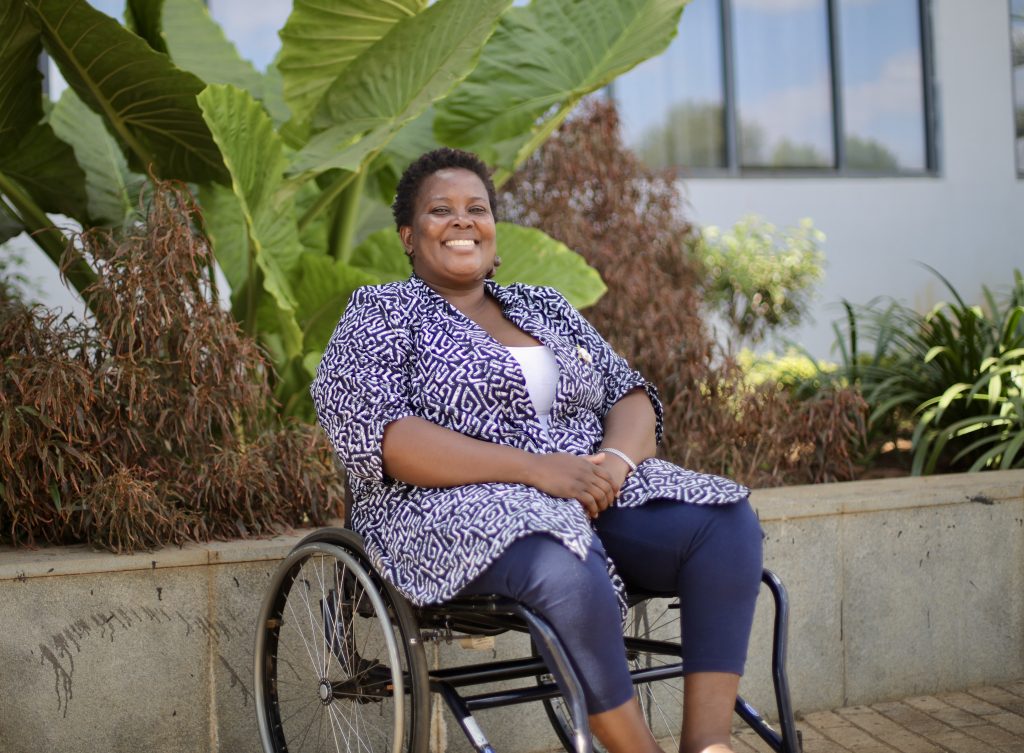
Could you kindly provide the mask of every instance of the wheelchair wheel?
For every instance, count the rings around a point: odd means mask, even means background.
[[[426,753],[429,728],[429,688],[426,663],[416,624],[408,604],[373,572],[365,558],[359,538],[349,530],[320,530],[299,543],[275,572],[258,621],[255,651],[255,689],[258,722],[263,748],[268,753],[315,751],[375,753]]]
[[[681,659],[678,651],[672,654],[642,649],[629,645],[630,638],[655,640],[673,644],[678,648],[680,640],[680,623],[678,601],[669,599],[648,599],[631,606],[624,632],[627,642],[626,658],[631,671],[679,665]],[[635,684],[636,697],[649,726],[662,747],[668,750],[678,750],[682,719],[683,695],[683,677],[649,681]],[[549,719],[563,747],[571,753],[575,750],[572,741],[573,726],[569,710],[561,697],[543,701]],[[595,738],[593,750],[603,752],[603,747]]]

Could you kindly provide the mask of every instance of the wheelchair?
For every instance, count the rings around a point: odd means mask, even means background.
[[[256,634],[254,695],[263,750],[269,753],[306,750],[363,753],[427,753],[429,740],[431,695],[437,694],[451,712],[476,752],[496,752],[472,714],[478,710],[541,701],[560,743],[571,753],[604,750],[591,738],[581,686],[553,629],[538,615],[515,601],[495,596],[466,597],[427,607],[415,607],[374,571],[357,533],[344,528],[322,528],[301,539],[275,572],[260,611]],[[655,737],[677,748],[683,699],[678,603],[663,593],[629,593],[625,646],[637,698]],[[736,699],[735,712],[776,753],[801,753],[802,743],[793,718],[786,672],[788,602],[782,582],[766,569],[762,580],[772,594],[775,609],[772,658],[772,671],[779,730],[775,729],[742,697]],[[510,631],[531,633],[531,656],[429,669],[424,644],[463,636],[492,636]],[[513,684],[513,688],[473,692],[473,688],[494,683]],[[542,641],[556,666],[548,668],[536,647]],[[564,677],[568,692],[564,696],[552,677],[552,669]]]

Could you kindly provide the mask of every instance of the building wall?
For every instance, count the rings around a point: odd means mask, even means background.
[[[919,178],[781,177],[688,178],[679,184],[689,203],[690,216],[701,225],[728,226],[747,213],[759,214],[777,225],[789,225],[809,216],[826,235],[827,272],[812,314],[815,320],[788,335],[819,357],[827,357],[832,341],[831,322],[841,316],[840,300],[864,303],[879,295],[894,296],[925,310],[947,296],[941,282],[915,262],[924,262],[938,269],[970,300],[977,300],[982,286],[1006,286],[1015,267],[1024,270],[1024,180],[1016,177],[1008,9],[1006,0],[932,0],[932,17],[939,171],[936,176]]]

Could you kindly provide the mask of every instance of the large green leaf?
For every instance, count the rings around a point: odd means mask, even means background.
[[[515,8],[506,13],[474,72],[441,104],[435,126],[439,141],[477,151],[490,163],[500,168],[497,178],[502,180],[552,133],[581,98],[607,84],[642,61],[664,51],[675,35],[685,0],[535,0],[529,7]]]
[[[504,284],[517,282],[554,287],[562,293],[574,307],[581,309],[596,303],[607,290],[598,272],[587,264],[583,257],[541,231],[508,223],[498,223],[497,228],[498,247],[502,262],[495,275],[495,281]]]
[[[301,258],[299,278],[294,288],[299,302],[298,319],[303,331],[303,351],[322,354],[332,333],[354,290],[364,285],[378,284],[381,280],[376,276],[327,256],[304,253]]]
[[[249,231],[241,204],[232,189],[216,184],[200,186],[199,197],[206,233],[210,240],[218,263],[226,278],[231,289],[233,302],[242,290],[247,280],[253,276],[255,262],[249,256]],[[245,316],[245,306],[236,310],[237,318],[243,320]]]
[[[162,33],[163,0],[127,0],[125,8],[125,22],[127,27],[141,37],[155,50],[167,54],[166,40]]]
[[[71,89],[66,89],[51,114],[50,121],[56,135],[74,149],[74,156],[85,173],[85,186],[88,199],[88,215],[93,222],[116,225],[120,225],[135,215],[138,209],[139,194],[145,181],[145,177],[130,171],[123,153],[104,125],[102,118],[89,109]]]
[[[540,230],[518,226],[510,223],[497,223],[497,244],[502,263],[495,275],[496,281],[502,284],[517,282],[555,287],[577,308],[582,308],[594,304],[607,290],[597,271],[588,265],[582,256]],[[353,252],[352,265],[377,277],[383,282],[406,279],[410,273],[410,267],[397,233],[393,230],[382,230],[372,234]]]
[[[383,229],[369,235],[352,253],[351,262],[352,266],[375,276],[384,283],[408,278],[412,269],[396,231],[392,229]]]
[[[42,75],[37,66],[42,47],[38,28],[33,24],[22,0],[0,0],[0,26],[4,31],[0,39],[0,155],[4,155],[15,149],[24,136],[43,119],[42,96]]]
[[[331,85],[313,116],[313,129],[322,131],[298,156],[293,172],[316,171],[345,166],[339,163],[339,151],[358,149],[360,138],[371,139],[374,148],[361,156],[361,160],[379,149],[402,127],[447,93],[475,67],[481,51],[502,13],[512,0],[440,0],[421,13],[395,24],[387,34],[348,65]]]
[[[128,152],[132,168],[140,173],[152,168],[159,177],[202,182],[213,180],[227,182],[228,176],[216,145],[202,117],[195,97],[205,85],[198,77],[173,66],[168,57],[155,51],[141,38],[81,0],[26,0],[41,28],[44,44],[69,84],[90,108],[104,117],[109,127]]]
[[[0,245],[8,240],[20,234],[24,229],[21,223],[11,214],[6,206],[5,202],[0,201]]]
[[[286,371],[290,363],[301,358],[303,353],[302,332],[296,320],[294,310],[285,310],[278,305],[273,296],[265,291],[259,294],[256,318],[256,330],[258,339],[270,355],[275,368],[279,375]]]
[[[250,62],[242,58],[233,43],[228,40],[220,26],[212,18],[203,0],[162,0],[161,34],[166,44],[167,51],[176,66],[194,74],[207,83],[232,84],[239,88],[245,89],[258,99],[263,99],[263,77]]]
[[[387,204],[391,203],[395,195],[398,182],[402,173],[419,156],[440,146],[434,137],[433,124],[435,113],[434,108],[430,107],[396,133],[370,166],[372,184],[381,201]]]
[[[16,180],[44,212],[60,213],[84,222],[88,219],[86,188],[86,176],[75,160],[75,156],[71,147],[57,137],[48,122],[42,122],[27,132],[14,148],[0,154],[0,172]]]
[[[42,78],[38,68],[38,60],[42,49],[39,30],[24,3],[17,0],[0,0],[0,28],[5,29],[0,44],[0,172],[13,179],[43,211],[60,213],[82,219],[86,213],[85,176],[76,163],[71,148],[56,136],[44,116]]]
[[[263,93],[262,101],[282,137],[290,145],[297,147],[304,143],[304,139],[295,142],[295,144],[291,144],[286,136],[289,130],[280,128],[287,122],[291,116],[290,110],[284,99],[282,75],[275,64],[271,64],[268,68],[263,77],[262,89]]]
[[[262,284],[284,315],[294,314],[296,303],[290,280],[297,268],[302,250],[297,226],[293,199],[279,197],[285,159],[282,145],[265,110],[249,93],[233,86],[215,84],[207,87],[198,97],[199,104],[231,176],[232,189],[244,217],[249,241],[248,252],[263,276]],[[240,261],[227,277],[249,283],[249,257],[246,257],[244,270]]]
[[[426,5],[426,0],[297,0],[281,34],[282,46],[277,65],[283,76],[285,98],[296,120],[306,120],[332,83],[351,62],[390,31],[394,24],[421,12]]]

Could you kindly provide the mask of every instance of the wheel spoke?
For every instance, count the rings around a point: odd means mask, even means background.
[[[269,668],[266,678],[257,677],[260,729],[267,750],[295,753],[308,750],[354,753],[403,753],[424,748],[428,722],[429,687],[422,648],[406,639],[418,630],[408,605],[395,599],[366,566],[363,552],[332,543],[316,541],[296,547],[276,574],[260,618],[263,632],[257,637],[258,663]],[[340,532],[341,540],[352,535]]]

